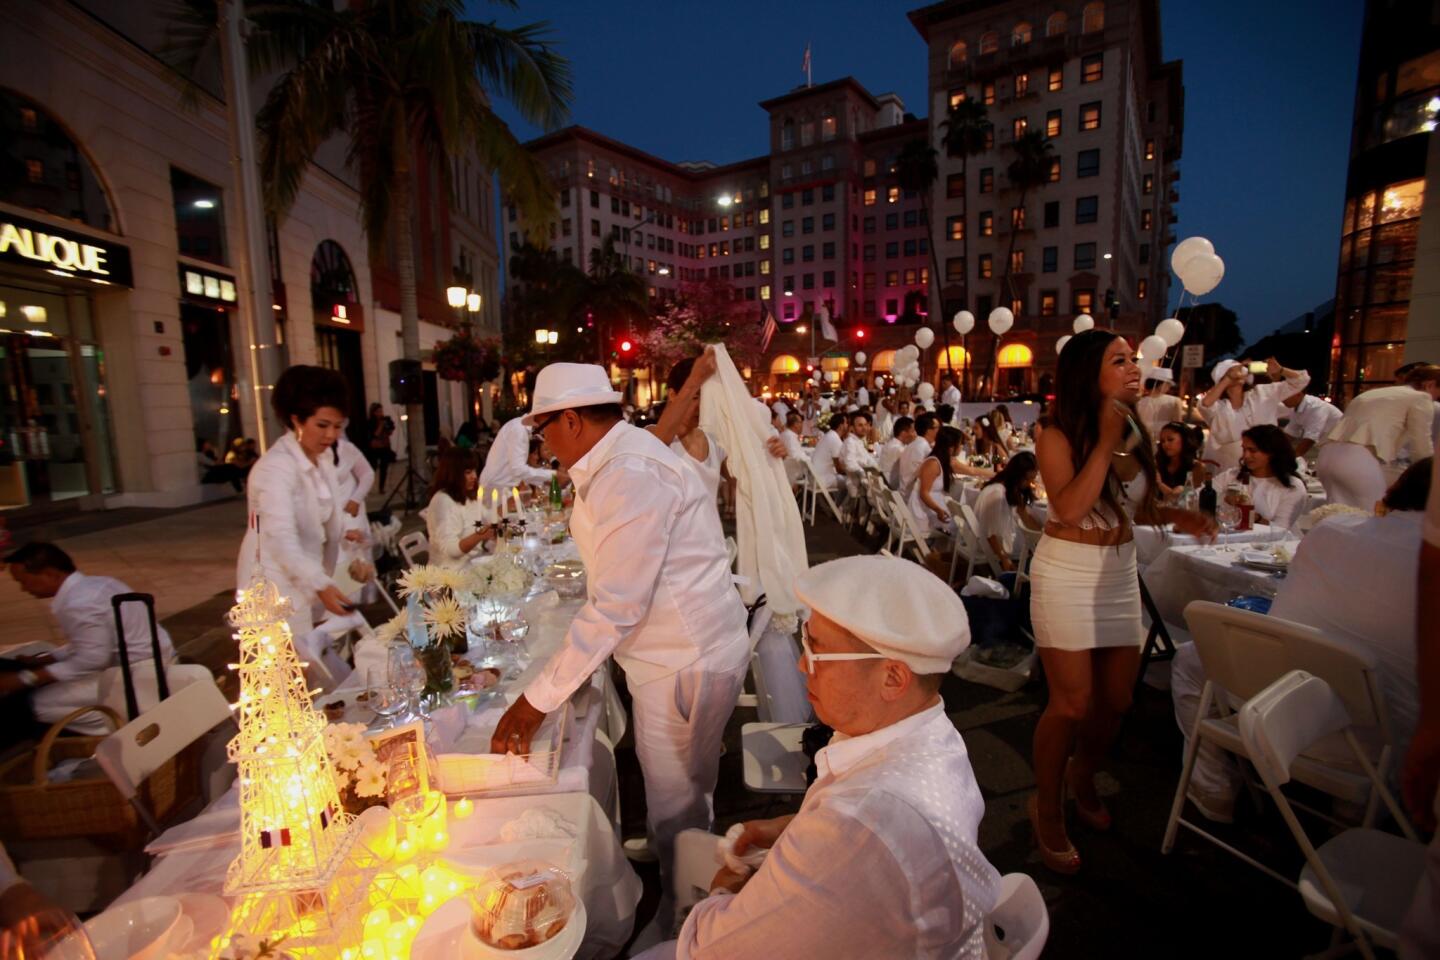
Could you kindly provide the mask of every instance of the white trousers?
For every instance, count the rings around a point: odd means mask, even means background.
[[[1382,465],[1368,448],[1359,444],[1344,442],[1330,442],[1321,446],[1316,462],[1316,470],[1329,502],[1349,505],[1369,512],[1385,494],[1387,485]]]
[[[1176,720],[1188,747],[1189,736],[1195,725],[1206,676],[1195,643],[1180,644],[1171,663],[1171,691]],[[1192,787],[1202,796],[1234,799],[1243,784],[1238,766],[1230,754],[1211,742],[1201,741],[1191,779]],[[1229,693],[1218,687],[1214,695],[1228,697]]]
[[[673,903],[672,881],[675,837],[682,829],[695,828],[710,830],[713,825],[713,799],[724,732],[741,689],[748,664],[717,672],[701,662],[688,667],[671,676],[632,688],[636,750],[644,780],[647,809],[647,836],[661,868],[662,898],[657,920],[665,934],[669,936]]]

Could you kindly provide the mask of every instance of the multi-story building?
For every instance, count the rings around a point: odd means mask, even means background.
[[[1366,5],[1342,227],[1336,295],[1335,331],[1331,350],[1332,392],[1346,400],[1367,387],[1389,383],[1401,362],[1440,360],[1440,271],[1433,268],[1440,260],[1440,139],[1434,132],[1440,119],[1440,25],[1431,4],[1370,3]],[[1416,264],[1431,263],[1431,269],[1416,271]]]
[[[1048,391],[1057,340],[1083,312],[1138,339],[1165,317],[1170,284],[1165,250],[1172,241],[1183,109],[1180,63],[1160,61],[1158,0],[1058,3],[959,0],[927,6],[908,15],[928,46],[930,119],[915,119],[895,94],[874,95],[852,77],[795,90],[760,103],[769,118],[769,152],[732,165],[672,164],[581,127],[568,128],[527,145],[545,160],[560,190],[562,218],[551,232],[552,245],[579,265],[606,235],[649,279],[653,296],[673,295],[677,281],[709,275],[729,278],[740,297],[767,307],[782,325],[769,360],[772,383],[795,385],[824,343],[812,350],[813,316],[823,304],[835,322],[841,343],[819,362],[831,373],[846,371],[856,350],[868,352],[868,369],[884,372],[920,321],[935,326],[966,306],[980,317],[980,331],[966,345],[983,370],[995,345],[983,325],[991,306],[999,306],[1008,263],[1017,321],[998,357],[1001,394]],[[939,151],[939,174],[927,205],[901,181],[900,153],[917,139],[940,148],[949,106],[964,97],[985,102],[996,132],[983,152],[962,162]],[[1055,159],[1050,180],[1021,199],[1005,175],[1017,133],[1042,129],[1050,140]],[[518,247],[524,230],[511,211],[510,244]],[[967,361],[958,341],[950,354],[958,369]],[[925,359],[932,370],[942,362],[937,348]]]
[[[0,4],[0,375],[0,509],[179,505],[230,489],[202,486],[195,450],[202,439],[220,448],[237,436],[258,436],[266,384],[257,382],[250,359],[257,349],[277,348],[282,363],[323,363],[345,372],[352,391],[352,421],[362,421],[367,400],[389,404],[387,364],[401,355],[399,300],[391,249],[372,262],[352,173],[344,167],[344,144],[327,144],[307,173],[290,214],[269,227],[268,264],[272,302],[251,304],[237,267],[245,247],[226,110],[217,70],[202,78],[193,108],[183,103],[176,75],[158,56],[164,37],[163,5],[112,0],[71,0],[44,4]],[[443,295],[458,268],[485,297],[481,332],[499,332],[492,176],[474,164],[457,166],[453,202],[447,205],[436,164],[416,163],[421,229],[416,231],[423,348],[451,335],[455,318]],[[426,426],[452,432],[464,411],[459,384],[437,383],[427,371]],[[245,317],[251,307],[275,318],[275,343],[254,334]],[[254,78],[250,99],[261,104],[271,78]]]

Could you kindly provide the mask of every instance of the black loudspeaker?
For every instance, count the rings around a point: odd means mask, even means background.
[[[423,403],[423,391],[422,364],[417,360],[396,359],[389,363],[390,399],[392,403],[403,405]]]

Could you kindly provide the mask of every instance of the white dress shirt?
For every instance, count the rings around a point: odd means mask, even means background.
[[[856,402],[861,407],[868,407],[870,403],[870,396],[868,388],[862,385],[858,389],[856,393]]]
[[[732,670],[747,661],[749,651],[745,608],[734,587],[718,511],[697,475],[651,433],[622,422],[616,425],[570,469],[577,493],[570,527],[587,572],[587,601],[571,622],[564,643],[524,693],[533,707],[548,713],[560,706],[613,653],[633,686],[665,678],[701,659],[716,671]]]
[[[823,431],[811,453],[811,461],[821,485],[824,489],[831,490],[837,486],[838,478],[835,461],[843,456],[843,443],[835,429]]]
[[[1304,512],[1308,496],[1304,483],[1298,478],[1292,478],[1287,487],[1274,477],[1260,478],[1252,477],[1246,482],[1238,481],[1238,469],[1222,471],[1212,483],[1221,501],[1229,484],[1238,483],[1248,491],[1255,512],[1272,526],[1291,530]]]
[[[955,409],[957,418],[959,415],[959,410],[962,400],[961,393],[957,386],[952,384],[943,390],[940,396],[940,403],[952,406]]]
[[[985,808],[961,737],[938,703],[891,726],[854,738],[839,733],[816,755],[817,781],[757,872],[736,895],[717,894],[699,902],[686,920],[675,948],[677,960],[764,957],[782,958],[948,960],[985,957],[982,924],[998,898],[1000,875],[978,849],[977,832]]]
[[[1418,690],[1416,672],[1416,581],[1423,517],[1419,511],[1396,511],[1379,518],[1351,514],[1328,517],[1303,537],[1272,605],[1270,615],[1316,627],[1333,639],[1373,652],[1379,660],[1380,679],[1399,741],[1409,740],[1418,718]]]
[[[1295,441],[1309,440],[1316,444],[1322,441],[1344,415],[1338,407],[1318,397],[1307,394],[1291,412],[1289,420],[1284,429],[1285,433]]]
[[[528,461],[531,432],[519,416],[506,422],[499,430],[489,450],[479,480],[481,488],[499,488],[503,499],[512,488],[525,484],[547,487],[554,472],[549,469],[529,466]]]
[[[133,591],[125,583],[110,577],[85,575],[77,571],[68,575],[51,601],[51,610],[66,639],[66,644],[51,652],[57,662],[44,668],[56,682],[36,689],[31,698],[36,719],[52,724],[76,708],[100,702],[99,677],[107,668],[119,665],[114,612],[111,597]],[[121,607],[127,653],[131,666],[152,661],[152,646],[148,618],[141,603],[131,603]],[[169,635],[157,621],[156,627],[164,661],[168,663],[174,660],[174,650]]]
[[[1428,394],[1407,385],[1397,385],[1365,391],[1349,401],[1342,419],[1334,426],[1326,437],[1326,442],[1347,442],[1366,446],[1383,463],[1394,462],[1406,449],[1412,462],[1433,455],[1432,428],[1435,411],[1435,405]]]
[[[477,524],[485,521],[486,508],[478,497],[458,504],[449,494],[443,491],[437,491],[424,511],[429,545],[429,564],[450,569],[460,569],[475,552],[465,553],[460,550],[460,540],[477,532]]]
[[[974,509],[979,528],[976,532],[983,540],[992,536],[997,538],[1001,545],[1000,557],[1015,557],[1016,539],[1018,533],[1016,512],[1006,498],[1005,486],[1001,483],[992,483],[983,487],[978,495],[974,505]]]
[[[1237,466],[1240,452],[1240,442],[1243,432],[1253,426],[1264,424],[1277,425],[1284,399],[1304,390],[1311,380],[1307,371],[1291,371],[1287,378],[1273,383],[1256,385],[1245,392],[1239,409],[1233,406],[1228,396],[1223,394],[1209,407],[1202,406],[1210,427],[1214,448],[1222,467],[1227,469]]]
[[[899,458],[907,446],[904,442],[893,436],[886,440],[881,449],[877,459],[878,466],[890,487],[897,488],[899,484],[898,469]]]
[[[931,443],[922,436],[918,436],[905,447],[899,458],[897,469],[899,484],[897,488],[907,498],[918,474],[921,464],[930,455]]]
[[[780,432],[780,437],[785,447],[787,459],[802,459],[806,456],[800,435],[794,431],[787,428]]]
[[[847,473],[854,472],[862,472],[867,467],[878,467],[878,463],[875,457],[866,447],[864,439],[852,433],[845,438],[842,447],[842,462]]]

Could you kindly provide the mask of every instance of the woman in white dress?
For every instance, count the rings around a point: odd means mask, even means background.
[[[495,527],[486,523],[484,503],[478,498],[479,472],[477,457],[473,451],[453,446],[442,455],[430,488],[430,499],[425,511],[429,544],[429,564],[451,569],[461,568],[482,544],[496,536]]]
[[[1111,817],[1094,789],[1094,772],[1107,751],[1129,706],[1143,640],[1132,522],[1174,523],[1178,531],[1212,537],[1215,521],[1201,514],[1160,506],[1153,444],[1134,412],[1142,377],[1131,346],[1113,331],[1094,329],[1073,336],[1059,358],[1053,426],[1045,430],[1036,448],[1039,467],[1049,498],[1049,518],[1032,562],[1032,621],[1049,691],[1049,701],[1034,733],[1033,760],[1038,790],[1029,803],[1029,814],[1043,862],[1058,873],[1075,873],[1081,861],[1067,834],[1063,801],[1067,784],[1080,819],[1095,830],[1108,829]],[[1123,501],[1134,499],[1135,522]]]
[[[1241,466],[1234,470],[1227,470],[1216,477],[1214,487],[1223,497],[1231,484],[1238,484],[1246,488],[1255,512],[1253,522],[1262,523],[1288,530],[1292,529],[1303,513],[1307,499],[1307,490],[1298,475],[1298,463],[1289,437],[1278,426],[1262,425],[1246,430],[1242,435]]]
[[[1014,571],[1018,535],[1017,516],[1018,511],[1026,510],[1035,499],[1034,484],[1039,471],[1035,455],[1029,451],[1021,451],[1016,454],[995,477],[986,483],[978,495],[974,507],[978,528],[975,534],[989,545],[1005,571]],[[1031,518],[1029,525],[1035,526],[1036,522]]]
[[[237,561],[237,587],[246,588],[257,569],[291,601],[290,625],[293,637],[303,637],[311,631],[321,608],[341,618],[354,609],[332,578],[342,539],[361,540],[359,531],[346,532],[332,447],[341,435],[349,402],[347,384],[339,373],[325,368],[299,365],[284,371],[271,394],[272,409],[288,430],[253,466],[246,486],[250,524]]]
[[[1215,461],[1222,470],[1236,468],[1239,464],[1241,434],[1250,427],[1264,424],[1277,425],[1283,400],[1304,390],[1310,379],[1308,372],[1286,369],[1272,356],[1266,362],[1266,373],[1272,382],[1257,384],[1249,383],[1250,371],[1247,364],[1229,360],[1219,361],[1212,370],[1213,386],[1201,397],[1200,406],[1209,427],[1204,458]]]
[[[921,464],[909,497],[909,506],[917,526],[916,535],[922,539],[943,535],[953,537],[956,529],[955,522],[946,508],[946,497],[955,475],[954,462],[962,447],[962,437],[958,429],[947,425],[940,428],[930,454]]]

